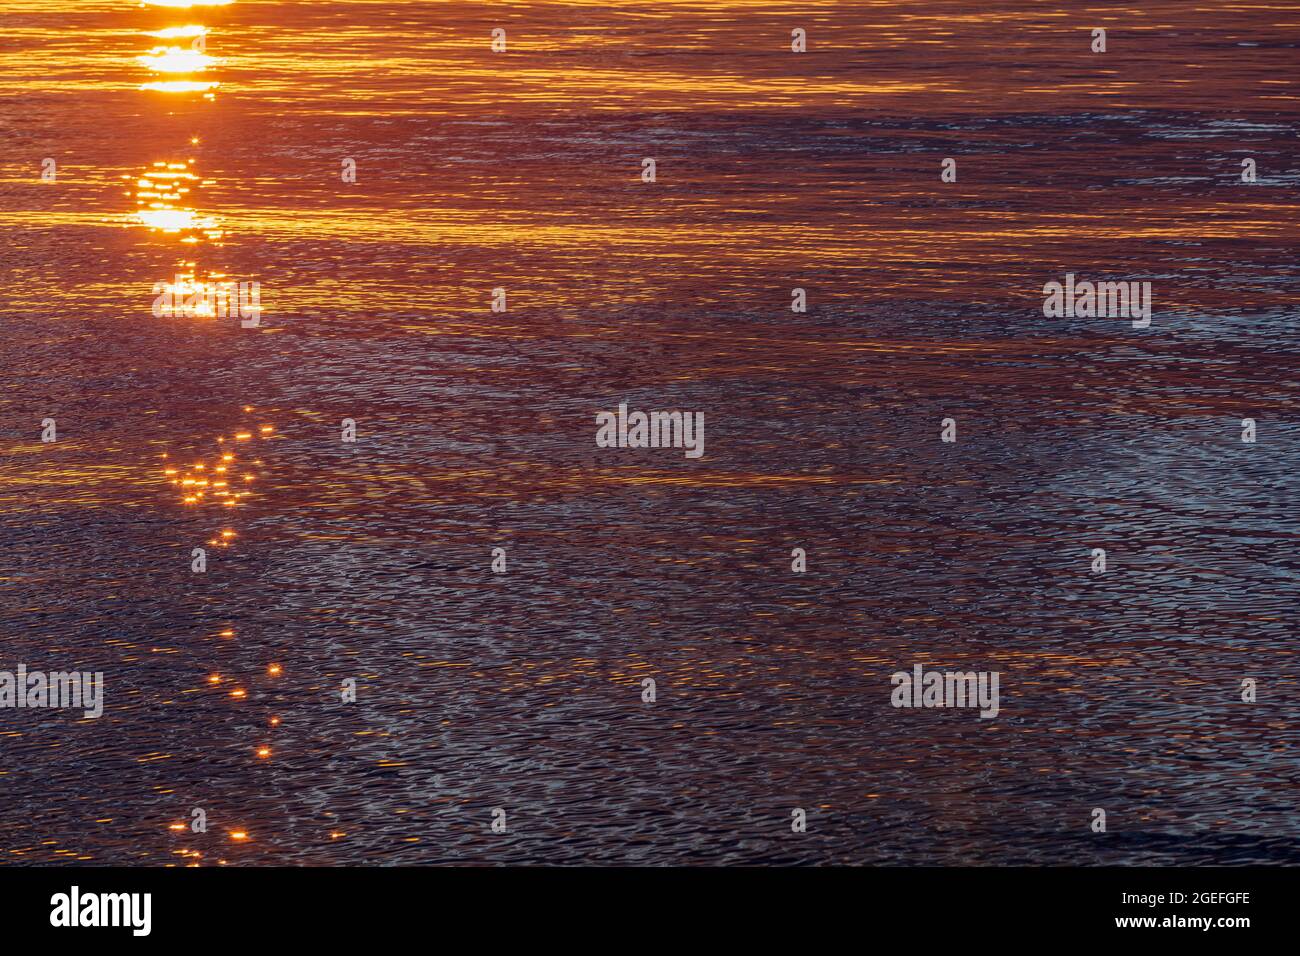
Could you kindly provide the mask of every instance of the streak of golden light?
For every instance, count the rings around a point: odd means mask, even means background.
[[[189,9],[194,7],[221,6],[229,5],[235,0],[140,0],[142,5]]]
[[[206,35],[208,31],[207,27],[200,25],[194,24],[182,26],[171,27],[155,31],[146,31],[146,35],[160,39],[186,38]]]
[[[139,89],[150,91],[178,93],[191,92],[205,92],[217,88],[220,84],[214,81],[168,80],[170,81],[154,81],[142,84]]]
[[[160,47],[153,47],[148,53],[137,56],[136,60],[142,65],[155,72],[166,73],[195,73],[204,71],[215,62],[215,58],[196,50],[185,49],[180,47]]]

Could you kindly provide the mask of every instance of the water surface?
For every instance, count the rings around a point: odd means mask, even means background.
[[[1019,3],[608,3],[246,2],[215,4],[0,0],[1,77],[0,667],[103,670],[108,700],[101,720],[56,711],[0,710],[0,859],[17,864],[811,863],[1296,863],[1297,529],[1296,9],[1277,2]],[[705,413],[706,455],[595,448],[594,415],[619,404]],[[1155,317],[1146,331],[1122,319],[1044,319],[1041,287],[1065,274],[1152,281]],[[913,666],[1001,672],[1002,714],[891,708],[889,674]],[[228,317],[153,316],[155,282],[258,280],[264,312],[258,329]],[[190,549],[210,542],[207,575],[189,573]],[[1108,28],[1108,53],[1090,53],[1091,28]],[[1108,834],[1088,832],[1093,807],[1108,810]],[[507,548],[508,573],[490,573],[491,548]],[[791,808],[808,810],[808,833],[790,833]],[[1110,571],[1089,573],[1093,547],[1107,549]],[[957,158],[958,182],[939,182],[942,158]],[[938,441],[944,417],[958,420],[957,444]],[[207,834],[187,830],[193,807],[207,811]],[[794,27],[808,31],[808,53],[788,51]],[[1258,702],[1240,702],[1241,679],[1258,680]],[[489,831],[495,807],[507,809],[509,833]],[[790,311],[793,287],[807,289],[808,313]],[[58,442],[39,442],[43,418],[57,420]],[[794,547],[807,550],[808,573],[790,572]],[[360,441],[340,442],[342,419],[356,420]],[[508,312],[490,310],[493,288],[508,289]],[[1259,182],[1241,182],[1241,159],[1256,160]]]

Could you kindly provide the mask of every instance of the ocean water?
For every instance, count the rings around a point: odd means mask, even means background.
[[[105,713],[0,708],[0,861],[9,864],[1296,864],[1298,612],[1297,88],[1300,13],[1290,3],[822,2],[513,3],[0,1],[0,667],[103,672]],[[914,667],[1000,673],[1000,713],[892,707],[890,675]],[[706,450],[597,448],[595,414],[618,407],[702,412]],[[1151,282],[1152,319],[1043,316],[1043,284],[1066,276]],[[231,316],[154,315],[155,283],[257,281],[262,312],[255,328]],[[207,572],[191,573],[192,548],[207,549]]]

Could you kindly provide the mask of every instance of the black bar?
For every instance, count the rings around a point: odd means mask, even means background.
[[[1184,943],[1195,936],[1228,947],[1256,929],[1278,934],[1289,925],[1282,912],[1294,895],[1294,870],[1284,868],[910,869],[865,868],[719,869],[439,868],[192,869],[46,868],[0,870],[0,914],[8,938],[143,941],[130,927],[52,927],[52,897],[77,887],[83,906],[87,894],[149,893],[149,940],[168,942],[337,944],[407,938],[497,946],[506,941],[538,945],[559,939],[676,948],[706,937],[769,944],[776,940],[909,941],[943,946],[997,941],[1062,943],[1097,939]],[[1153,919],[1153,926],[1118,925],[1124,919]],[[1210,927],[1175,922],[1210,919]]]

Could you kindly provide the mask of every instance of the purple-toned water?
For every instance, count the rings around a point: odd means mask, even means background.
[[[1297,863],[1297,574],[1297,44],[1300,14],[1287,2],[1107,4],[1084,13],[1062,2],[551,4],[252,2],[186,9],[91,0],[0,1],[0,278],[0,667],[104,672],[105,714],[0,708],[0,861],[17,864],[804,863]],[[618,406],[704,412],[706,452],[596,448],[595,415]],[[914,667],[1001,673],[1001,713],[891,707],[891,674]],[[1151,281],[1153,320],[1043,317],[1043,285],[1066,276]],[[261,322],[151,314],[155,285],[178,275],[260,283]],[[206,27],[206,69],[177,75],[157,68],[196,36],[148,36],[181,26]],[[190,191],[151,208],[169,168]],[[1090,52],[1092,27],[1108,29],[1107,53]],[[807,30],[808,53],[790,52],[792,29]],[[206,574],[189,570],[197,546],[208,548]],[[791,832],[791,809],[807,811],[807,833]],[[141,88],[182,79],[211,89]]]

